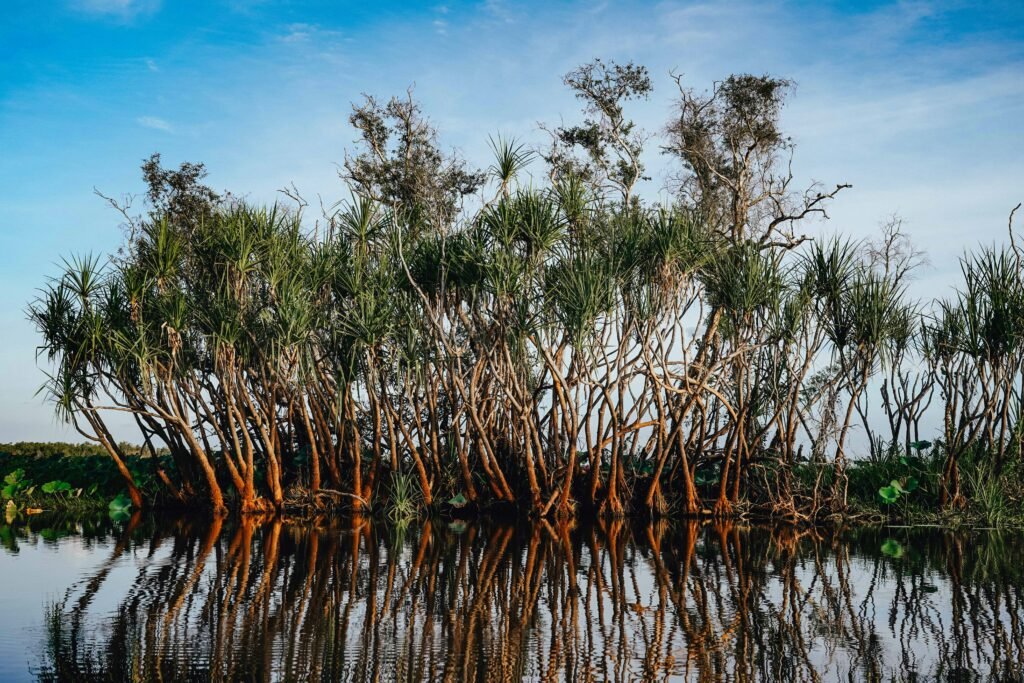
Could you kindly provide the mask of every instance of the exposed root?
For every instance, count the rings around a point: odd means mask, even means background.
[[[655,490],[650,505],[650,512],[656,516],[661,517],[666,516],[669,510],[668,504],[659,485]]]
[[[961,511],[967,509],[967,499],[961,492],[957,492],[949,499],[947,504],[949,509]]]
[[[712,508],[712,516],[721,519],[731,517],[733,514],[733,505],[726,497],[719,497],[716,501]]]
[[[598,517],[604,517],[620,518],[625,516],[625,510],[618,496],[610,496],[603,501],[598,509]]]

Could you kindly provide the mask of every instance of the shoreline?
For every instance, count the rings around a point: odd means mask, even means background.
[[[773,514],[769,502],[740,500],[728,515],[714,514],[712,488],[700,499],[702,511],[694,516],[681,509],[681,499],[668,498],[668,509],[660,513],[643,507],[638,495],[632,499],[632,508],[619,515],[604,513],[598,507],[576,502],[566,516],[529,514],[529,501],[524,499],[521,506],[505,502],[494,502],[481,506],[457,497],[447,500],[437,498],[428,506],[413,493],[388,489],[371,501],[371,510],[361,512],[353,507],[351,495],[323,488],[314,496],[300,481],[288,486],[281,509],[242,512],[239,501],[228,498],[224,516],[234,518],[269,516],[298,519],[366,517],[405,523],[428,519],[495,520],[505,521],[540,520],[575,524],[596,519],[665,520],[670,522],[719,520],[833,529],[906,525],[915,527],[930,526],[953,530],[977,528],[1024,529],[1024,503],[1016,477],[1000,478],[1000,508],[993,512],[972,501],[963,510],[939,509],[927,463],[922,467],[922,489],[897,504],[887,504],[873,492],[889,480],[891,468],[900,464],[855,462],[850,467],[850,496],[844,513],[830,512],[826,506],[819,506],[816,515],[798,507],[795,514]],[[31,516],[40,512],[63,514],[109,513],[122,517],[136,511],[124,493],[123,483],[112,461],[97,448],[70,444],[26,444],[21,446],[0,446],[0,504],[6,515]],[[127,462],[142,483],[147,500],[145,514],[181,514],[210,517],[215,513],[204,505],[187,505],[163,495],[149,455],[132,455]],[[814,466],[806,465],[797,473],[813,479]],[[14,471],[20,474],[12,489],[6,480]]]
[[[574,526],[622,522],[630,524],[683,524],[694,522],[701,524],[725,523],[758,526],[782,526],[802,529],[841,530],[892,528],[920,529],[929,528],[953,532],[979,530],[1024,531],[1024,510],[1015,510],[999,524],[990,524],[981,514],[969,512],[917,512],[908,517],[886,515],[880,510],[855,510],[845,514],[834,513],[814,519],[796,519],[784,516],[763,514],[741,509],[727,516],[716,516],[707,511],[694,515],[673,512],[657,515],[636,511],[616,516],[580,513],[564,518],[530,516],[522,510],[492,509],[468,510],[442,506],[422,509],[417,514],[397,519],[390,517],[385,507],[363,512],[343,507],[310,507],[287,505],[281,510],[243,513],[236,508],[220,515],[201,507],[166,504],[149,505],[141,510],[129,509],[121,513],[112,512],[106,497],[84,496],[60,502],[33,496],[16,504],[17,511],[12,515],[5,500],[5,520],[8,524],[52,516],[77,518],[98,515],[124,520],[139,512],[142,516],[163,519],[187,518],[238,522],[244,520],[280,520],[286,523],[313,523],[364,520],[391,526],[412,526],[435,522],[490,523],[517,525],[539,523]]]

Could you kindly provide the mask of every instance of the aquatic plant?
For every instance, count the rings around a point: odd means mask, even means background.
[[[19,468],[5,475],[3,482],[3,487],[0,491],[0,495],[6,499],[13,499],[21,493],[29,494],[34,487],[32,481],[25,478],[25,469]]]

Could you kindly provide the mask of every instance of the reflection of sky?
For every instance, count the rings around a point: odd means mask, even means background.
[[[682,72],[688,84],[701,88],[733,72],[769,73],[794,78],[799,86],[783,120],[798,145],[795,166],[798,182],[853,183],[831,210],[832,228],[864,236],[893,211],[903,215],[910,233],[931,255],[933,266],[914,287],[919,297],[943,296],[958,276],[956,258],[966,245],[1005,239],[1007,211],[1020,200],[1024,179],[1019,153],[1024,139],[1024,2],[811,3],[807,2],[507,2],[328,2],[324,0],[63,0],[5,3],[0,29],[0,374],[0,442],[77,436],[58,428],[34,392],[44,377],[32,364],[37,338],[24,318],[25,304],[64,254],[113,250],[120,237],[117,216],[92,194],[94,186],[111,195],[142,191],[137,171],[141,159],[158,150],[171,165],[187,160],[208,162],[211,184],[266,203],[280,197],[275,191],[293,181],[308,198],[344,199],[334,166],[354,137],[345,120],[348,104],[364,92],[386,97],[416,83],[416,94],[439,125],[446,145],[459,147],[476,166],[488,165],[487,135],[500,132],[542,143],[536,122],[575,121],[578,104],[559,82],[562,73],[596,56],[647,64],[656,83],[655,95],[630,109],[645,129],[658,132],[670,114],[674,88],[668,71]],[[667,162],[653,147],[647,162],[656,177]],[[660,188],[656,181],[641,190],[653,198]]]
[[[943,655],[927,627],[915,633],[904,619],[908,598],[895,592],[926,581],[938,590],[910,598],[947,639],[950,634],[952,586],[937,570],[913,577],[909,561],[856,554],[853,547],[825,538],[817,548],[803,544],[795,570],[799,589],[800,619],[810,662],[826,681],[847,676],[856,645],[843,639],[827,609],[826,591],[838,588],[840,570],[833,560],[835,551],[850,558],[844,568],[851,591],[849,609],[865,619],[878,637],[885,664],[882,677],[897,673],[901,659],[912,663],[922,672],[932,672]],[[51,543],[37,537],[19,540],[19,553],[0,550],[0,574],[5,589],[0,593],[0,681],[31,680],[30,671],[40,665],[46,638],[42,620],[47,605],[68,595],[72,605],[85,584],[111,558],[114,542],[67,537]],[[591,615],[601,601],[607,631],[594,631],[592,656],[598,661],[613,651],[622,636],[630,645],[630,669],[641,676],[646,636],[650,638],[651,618],[661,599],[647,548],[626,544],[623,548],[624,568],[614,570],[604,549],[595,562],[585,547],[576,566],[584,603],[591,599]],[[172,539],[167,537],[155,551],[145,539],[113,561],[113,568],[87,609],[84,643],[102,646],[109,635],[107,620],[132,595],[140,619],[163,619],[167,605],[160,604],[146,616],[148,601],[164,594],[145,581],[155,581],[158,570],[169,562]],[[735,616],[738,563],[730,544],[731,568],[724,569],[718,535],[708,527],[698,541],[696,560],[687,594],[687,605],[693,607],[698,571],[712,606],[713,633],[736,638],[731,622]],[[792,624],[792,605],[784,600],[781,566],[770,544],[764,557],[747,554],[744,572],[767,575],[760,608],[763,627],[770,630],[779,616]],[[556,606],[557,621],[552,619],[549,601],[559,593],[546,590],[542,574],[537,607],[523,646],[526,652],[524,676],[540,676],[552,639],[551,630],[562,620],[562,606]],[[424,629],[421,610],[410,616],[408,599],[398,606],[397,619],[382,622],[386,654],[403,643],[419,643]],[[363,552],[359,594],[349,612],[349,632],[335,635],[352,655],[365,645],[359,634],[367,606],[366,594],[370,553]],[[188,605],[178,616],[192,619],[218,584],[211,580],[219,558],[228,562],[224,547],[207,557],[203,577],[191,584]],[[670,603],[665,633],[679,673],[687,658],[687,644]],[[612,571],[620,571],[625,605],[622,630],[608,618],[618,609],[607,592]],[[172,627],[173,638],[204,648],[201,654],[208,654],[201,630]],[[415,549],[411,544],[396,554],[398,586],[406,579]],[[284,667],[288,645],[278,631],[267,660]],[[391,613],[383,598],[386,566],[379,568],[375,609]],[[593,569],[601,571],[605,589],[598,598],[589,578]],[[985,638],[992,625],[979,620],[968,625],[974,635]],[[755,542],[764,529],[740,531],[739,543]],[[275,611],[282,606],[279,582],[272,590],[269,609]],[[964,550],[982,548],[985,535],[965,538]],[[304,549],[297,549],[291,571],[305,571]],[[254,552],[252,569],[258,576],[265,572],[261,553]],[[497,580],[520,582],[524,577],[498,569]],[[349,579],[343,568],[341,594],[348,601]],[[479,613],[489,620],[502,610],[493,605]],[[276,576],[281,580],[305,582],[286,570]],[[564,571],[565,567],[549,559],[544,571]],[[996,621],[1008,622],[1007,606],[1002,604]],[[506,585],[493,594],[502,598],[515,590]],[[451,647],[440,637],[431,642],[435,648]],[[578,623],[579,629],[600,629],[597,623]],[[526,555],[520,546],[519,554],[519,567],[525,566]],[[889,627],[893,604],[896,608],[895,627]],[[277,569],[284,569],[290,561],[286,553]],[[238,615],[250,614],[249,605],[241,605]],[[225,531],[220,540],[226,546],[232,534]],[[825,571],[817,574],[815,552]],[[737,653],[728,644],[726,662]],[[442,623],[434,624],[435,635],[441,636]],[[849,613],[843,613],[844,628],[849,626]],[[298,618],[286,611],[286,622]],[[475,597],[460,591],[461,600]],[[447,620],[444,610],[434,618]],[[169,658],[185,654],[171,650]],[[308,606],[314,613],[324,606]],[[859,546],[870,552],[874,545]],[[902,569],[901,584],[895,580]]]
[[[19,537],[17,554],[0,548],[0,575],[4,588],[0,593],[0,681],[32,680],[28,670],[39,668],[46,640],[43,620],[48,606],[63,599],[66,593],[77,598],[84,581],[94,576],[103,565],[111,560],[115,544],[113,539],[86,539],[76,536],[64,536],[52,542],[32,533],[29,538]],[[105,618],[113,613],[125,598],[128,590],[144,568],[148,573],[156,570],[169,556],[166,548],[149,555],[149,549],[136,546],[113,559],[110,572],[89,604],[87,628],[100,628]]]
[[[18,551],[15,555],[5,548],[0,550],[0,578],[3,588],[0,592],[0,681],[32,680],[27,668],[38,668],[41,648],[45,642],[44,615],[48,605],[63,598],[65,590],[78,580],[89,575],[106,560],[114,544],[85,541],[79,537],[65,537],[53,542],[34,535],[29,538],[18,537]],[[97,596],[96,607],[103,611],[113,610],[120,597],[116,588]],[[122,587],[128,585],[130,571],[118,571]]]

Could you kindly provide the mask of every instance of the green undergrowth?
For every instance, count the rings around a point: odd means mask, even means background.
[[[831,520],[838,523],[850,522],[861,525],[929,525],[950,528],[992,527],[1005,528],[1024,528],[1024,472],[1013,460],[997,473],[986,454],[967,454],[960,463],[962,489],[968,503],[962,509],[942,509],[940,484],[944,458],[938,446],[932,449],[923,447],[907,455],[894,454],[872,460],[852,461],[847,469],[847,513]],[[123,481],[111,458],[96,446],[72,444],[0,444],[0,505],[4,512],[22,514],[49,511],[124,515],[130,511]],[[391,522],[406,526],[428,511],[423,508],[422,494],[413,475],[394,474],[384,498],[372,502]],[[833,487],[833,464],[804,462],[793,467],[793,487],[802,500],[828,497]],[[153,458],[139,454],[139,449],[125,446],[128,466],[147,499],[159,509],[162,490],[155,477]],[[458,513],[468,503],[461,494],[440,503],[442,507]],[[700,490],[705,499],[718,489],[713,476]]]
[[[961,488],[967,502],[963,507],[954,509],[941,504],[941,485],[944,457],[937,447],[934,453],[921,450],[911,455],[893,454],[883,458],[851,462],[847,470],[847,518],[885,524],[918,525],[934,525],[951,528],[988,527],[1024,528],[1024,472],[1013,460],[997,472],[990,456],[983,454],[969,454],[960,461]],[[812,496],[816,485],[821,495],[829,495],[833,485],[833,469],[831,463],[823,465],[804,463],[793,469],[798,487],[805,496]]]
[[[126,498],[124,481],[111,459],[104,451],[91,445],[69,444],[21,443],[17,444],[0,444],[0,506],[5,514],[45,511],[62,511],[71,513],[104,512],[114,508],[123,509]],[[129,449],[126,463],[144,492],[149,492],[154,495],[159,492],[151,458],[141,456],[137,448]]]

